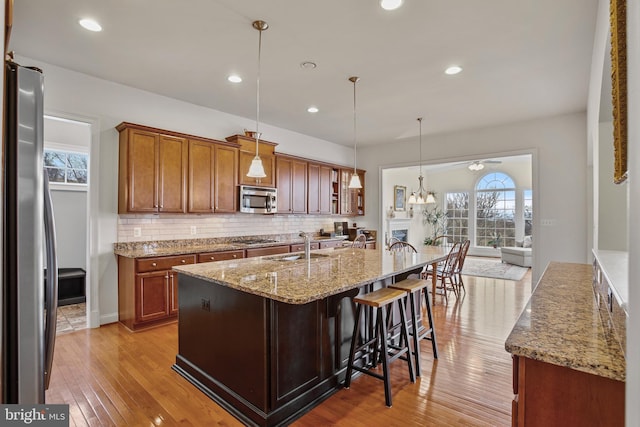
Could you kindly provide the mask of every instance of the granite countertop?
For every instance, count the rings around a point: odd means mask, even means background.
[[[505,348],[509,353],[588,373],[625,382],[626,372],[626,363],[620,345],[615,338],[614,329],[601,319],[592,284],[592,265],[580,264],[551,262],[548,266],[516,324],[505,342]]]
[[[131,258],[145,258],[161,256],[181,255],[190,254],[233,250],[237,250],[296,244],[304,243],[303,239],[297,236],[285,235],[279,235],[275,236],[252,236],[228,238],[214,238],[152,241],[134,242],[122,242],[114,244],[114,251],[115,255]],[[336,240],[345,240],[347,236],[341,237],[314,237],[311,242],[318,242]],[[256,239],[263,240],[272,240],[267,242],[249,243]]]
[[[389,252],[385,250],[342,248],[314,250],[310,260],[305,260],[302,253],[293,253],[235,260],[212,262],[173,267],[175,271],[220,285],[227,286],[238,290],[289,304],[304,304],[346,291],[401,273],[413,270],[446,256],[442,248],[434,247],[417,254]],[[300,256],[297,260],[283,260]]]

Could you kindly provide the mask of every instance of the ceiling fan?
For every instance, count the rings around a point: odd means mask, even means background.
[[[503,162],[499,160],[486,159],[488,160],[477,160],[470,162],[466,162],[463,164],[467,164],[467,168],[472,171],[479,171],[485,168],[485,164],[499,164]]]

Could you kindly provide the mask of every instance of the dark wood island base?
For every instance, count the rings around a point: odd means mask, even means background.
[[[244,423],[249,425],[272,426],[288,424],[308,411],[340,389],[345,377],[353,320],[351,298],[360,292],[358,288],[302,305],[287,304],[181,274],[179,278],[180,311],[179,326],[179,351],[173,369]]]

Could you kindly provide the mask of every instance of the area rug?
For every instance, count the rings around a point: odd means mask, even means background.
[[[463,275],[484,277],[501,279],[518,281],[521,280],[529,269],[528,268],[501,262],[500,260],[492,259],[488,259],[466,258],[462,272]]]

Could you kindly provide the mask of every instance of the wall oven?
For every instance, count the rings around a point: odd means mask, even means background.
[[[240,186],[240,212],[247,213],[272,214],[277,213],[277,189],[275,188]]]

